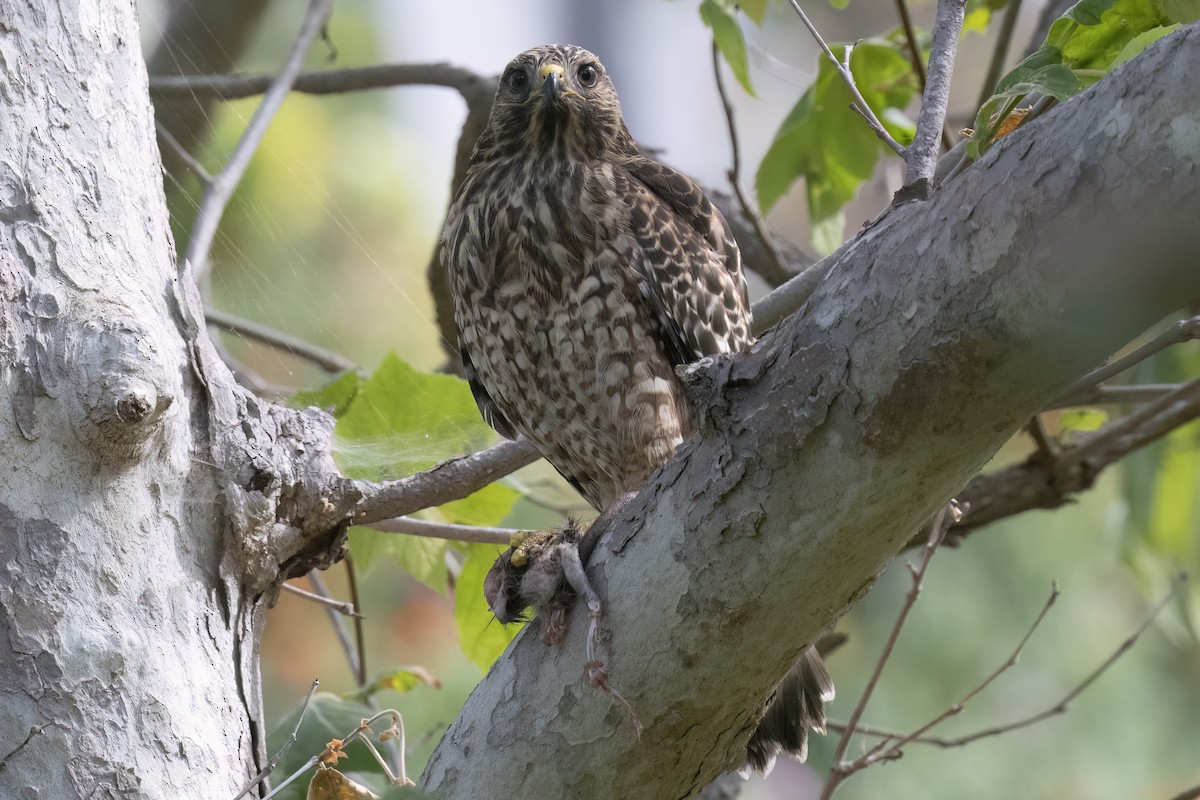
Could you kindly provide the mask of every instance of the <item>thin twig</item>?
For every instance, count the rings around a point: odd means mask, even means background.
[[[858,88],[851,72],[839,61],[796,0],[788,0],[820,47],[833,64],[850,91],[855,100],[856,111],[863,115],[871,129],[881,141],[901,157],[905,157],[905,148],[892,138],[866,102]]]
[[[361,662],[343,618],[338,613],[327,607],[326,609],[330,622],[346,656],[352,673],[357,676],[361,673]],[[317,595],[327,598],[331,597],[329,590],[323,579],[316,570],[309,570],[307,577]]]
[[[1175,578],[1171,588],[1164,598],[1151,608],[1146,617],[1128,637],[1122,641],[1111,655],[1054,705],[1038,713],[1014,722],[985,729],[969,735],[948,740],[947,747],[958,747],[983,739],[999,735],[1033,725],[1046,719],[1066,712],[1068,705],[1097,681],[1124,653],[1131,649],[1138,639],[1153,622],[1160,613],[1173,599],[1187,580],[1187,576],[1184,572]]]
[[[247,337],[311,362],[327,372],[336,373],[357,370],[357,364],[335,352],[259,323],[216,309],[205,309],[205,317],[208,324],[226,331]]]
[[[356,650],[359,655],[357,675],[357,682],[360,687],[366,686],[368,680],[367,671],[365,633],[362,615],[355,615],[354,620],[354,629]],[[348,588],[353,606],[358,609],[361,605],[354,560],[351,553],[347,551],[344,558]]]
[[[1111,421],[1069,447],[1062,448],[1057,458],[1049,462],[1041,458],[1032,458],[1018,465],[976,477],[957,495],[971,506],[962,520],[951,532],[960,536],[971,530],[1030,509],[1052,509],[1067,503],[1073,494],[1089,488],[1104,468],[1200,416],[1200,378],[1196,378],[1121,418]],[[915,546],[920,543],[915,539],[908,544]]]
[[[1002,19],[996,43],[982,84],[980,97],[976,107],[982,107],[993,94],[1006,62],[1015,26],[1021,7],[1021,0],[1009,0],[1005,13]]]
[[[861,769],[875,762],[893,760],[901,756],[903,747],[919,739],[936,726],[947,719],[960,713],[969,701],[981,693],[1005,672],[1014,666],[1034,633],[1042,622],[1060,594],[1057,583],[1053,583],[1049,596],[1030,626],[1007,659],[995,670],[959,701],[934,718],[911,733],[898,738],[893,744],[888,745],[886,739],[853,763]]]
[[[1120,404],[1131,404],[1151,402],[1178,389],[1181,384],[1158,384],[1112,385],[1101,384],[1079,392],[1069,397],[1063,396],[1049,404],[1045,410],[1051,410],[1069,407]]]
[[[907,734],[871,725],[860,723],[855,726],[855,731],[858,735],[897,740],[902,738]],[[948,740],[941,737],[920,736],[911,740],[912,743],[924,744],[945,747]],[[831,732],[842,733],[847,729],[847,723],[835,720],[827,720],[826,729]]]
[[[885,666],[897,642],[901,631],[922,590],[923,578],[936,551],[949,526],[960,517],[961,512],[955,502],[951,501],[938,512],[928,526],[926,542],[920,563],[916,566],[908,565],[912,579],[912,584],[887,640],[863,691],[846,725],[835,751],[831,773],[821,793],[821,800],[829,800],[839,784],[849,775],[849,765],[844,760],[850,742]]]
[[[423,64],[391,64],[357,68],[299,73],[292,87],[293,91],[310,94],[333,94],[410,85],[426,85],[452,88],[466,95],[484,91],[494,94],[495,81],[458,66],[444,63]],[[225,101],[264,94],[278,76],[274,74],[246,75],[152,76],[149,81],[151,95],[182,95],[200,97],[216,97]]]
[[[290,583],[282,583],[282,589],[305,599],[327,607],[343,615],[358,618],[362,616],[356,609],[354,603],[338,601],[328,597],[304,590]]]
[[[213,177],[207,170],[175,137],[166,126],[156,120],[156,131],[160,137],[180,160],[206,185],[210,185],[213,181]]]
[[[928,198],[933,189],[933,177],[936,171],[940,141],[948,107],[951,81],[957,49],[958,39],[964,20],[966,0],[938,0],[925,88],[913,142],[906,153],[907,168],[904,187],[896,194],[895,202]]]
[[[1059,455],[1060,448],[1047,434],[1040,414],[1035,414],[1027,425],[1027,430],[1034,441],[1037,453],[1043,458],[1052,461]]]
[[[1161,334],[1133,351],[1110,362],[1076,381],[1062,393],[1061,398],[1070,398],[1091,388],[1138,364],[1168,347],[1195,339],[1200,338],[1200,315],[1177,322]]]
[[[210,267],[210,251],[222,215],[274,116],[290,91],[299,73],[305,54],[325,24],[331,11],[333,0],[310,0],[303,22],[284,67],[271,83],[254,113],[226,165],[208,186],[200,203],[193,229],[184,254],[185,261],[189,262],[197,280],[203,285]]]
[[[741,187],[741,168],[740,145],[735,120],[734,110],[727,92],[720,65],[721,61],[719,49],[714,38],[712,46],[712,60],[715,83],[725,116],[732,155],[732,163],[728,175],[734,194],[744,215],[753,227],[756,236],[768,256],[767,271],[763,276],[772,286],[777,286],[791,277],[792,273],[787,270],[764,229],[760,215],[751,206]]]
[[[496,544],[506,546],[511,544],[513,535],[524,531],[513,529],[465,525],[430,521],[407,516],[387,519],[371,523],[369,527],[377,531],[443,539],[463,542]]]
[[[314,679],[302,706],[295,725],[287,739],[276,752],[267,765],[248,783],[236,794],[232,800],[238,800],[261,783],[275,770],[283,756],[297,740],[299,730],[316,691],[319,686],[319,679]]]

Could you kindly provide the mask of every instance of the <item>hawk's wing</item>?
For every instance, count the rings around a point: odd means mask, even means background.
[[[460,345],[460,352],[466,378],[478,407],[486,422],[506,439],[515,440],[518,434],[511,422],[506,418],[479,378],[477,371],[466,348]]]
[[[667,354],[676,364],[691,363],[707,355],[746,350],[753,341],[750,328],[751,316],[738,248],[726,221],[693,181],[672,169],[649,159],[637,158],[626,164],[631,180],[632,228],[643,255],[641,264],[634,265],[640,272],[639,288],[650,305]]]

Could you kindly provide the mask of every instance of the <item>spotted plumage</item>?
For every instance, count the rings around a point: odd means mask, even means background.
[[[674,368],[705,356],[745,350],[753,343],[749,306],[738,248],[724,219],[692,180],[642,155],[625,127],[614,86],[596,56],[576,46],[543,46],[518,55],[503,71],[487,127],[475,148],[467,175],[452,204],[443,234],[442,259],[450,277],[465,372],[484,418],[506,438],[522,434],[599,511],[642,487],[696,425]],[[509,597],[502,593],[498,614],[509,614]],[[496,578],[497,586],[507,585],[511,570]]]
[[[504,435],[524,434],[597,510],[641,486],[693,429],[693,420],[674,370],[705,355],[745,349],[751,342],[750,317],[738,250],[724,220],[691,180],[641,155],[625,127],[611,82],[596,57],[577,47],[541,47],[518,56],[504,72],[488,126],[476,148],[468,174],[451,209],[444,234],[444,260],[453,284],[464,364],[483,415]],[[545,88],[551,79],[561,82],[556,94]]]

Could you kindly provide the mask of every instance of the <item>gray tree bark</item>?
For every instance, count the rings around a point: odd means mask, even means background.
[[[1060,110],[1017,132],[928,203],[903,206],[848,246],[803,315],[791,318],[746,357],[720,360],[693,375],[704,429],[618,519],[589,570],[607,603],[604,654],[614,686],[632,702],[647,728],[638,742],[618,705],[581,682],[583,618],[575,616],[566,646],[551,652],[524,635],[481,684],[435,754],[424,780],[447,797],[685,797],[737,761],[762,699],[803,645],[851,604],[922,520],[969,478],[1013,429],[1049,398],[1165,312],[1200,295],[1197,154],[1200,145],[1200,31],[1193,25]],[[297,412],[256,400],[238,388],[212,350],[191,276],[175,269],[132,3],[63,2],[49,9],[0,0],[0,447],[4,463],[0,487],[0,797],[231,796],[262,763],[263,730],[256,658],[262,619],[282,580],[338,558],[347,521],[362,513],[359,486],[340,478],[329,457],[330,420],[318,411]]]
[[[204,333],[194,284],[175,267],[146,78],[133,2],[1,3],[0,9],[0,445],[4,467],[0,482],[0,798],[231,796],[260,766],[264,740],[258,673],[258,637],[281,576],[336,554],[345,508],[291,492],[315,468],[316,486],[338,481],[329,453],[329,419],[262,405],[233,386]],[[324,531],[307,536],[292,513],[318,520]]]

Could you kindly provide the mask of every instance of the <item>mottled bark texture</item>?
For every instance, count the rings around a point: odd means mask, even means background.
[[[905,204],[842,249],[828,277],[800,315],[788,319],[747,357],[720,360],[696,374],[695,393],[703,412],[703,429],[636,499],[594,554],[589,573],[607,603],[604,626],[611,683],[636,709],[646,728],[638,740],[619,705],[582,681],[585,610],[576,609],[564,647],[548,652],[530,630],[494,666],[435,751],[423,777],[424,785],[446,796],[686,798],[739,762],[763,699],[797,654],[859,597],[914,529],[944,503],[1033,412],[1164,313],[1200,296],[1200,168],[1200,82],[1200,27],[1190,26],[1076,99],[1010,137],[927,202]]]
[[[194,284],[176,272],[133,2],[0,3],[0,464],[0,742],[0,798],[230,796],[259,766],[263,748],[257,645],[265,608],[275,595],[279,578],[332,554],[345,511],[329,500],[340,483],[329,457],[329,419],[316,412],[300,414],[258,402],[235,388],[204,335]],[[301,529],[311,522],[323,527],[322,535]]]

